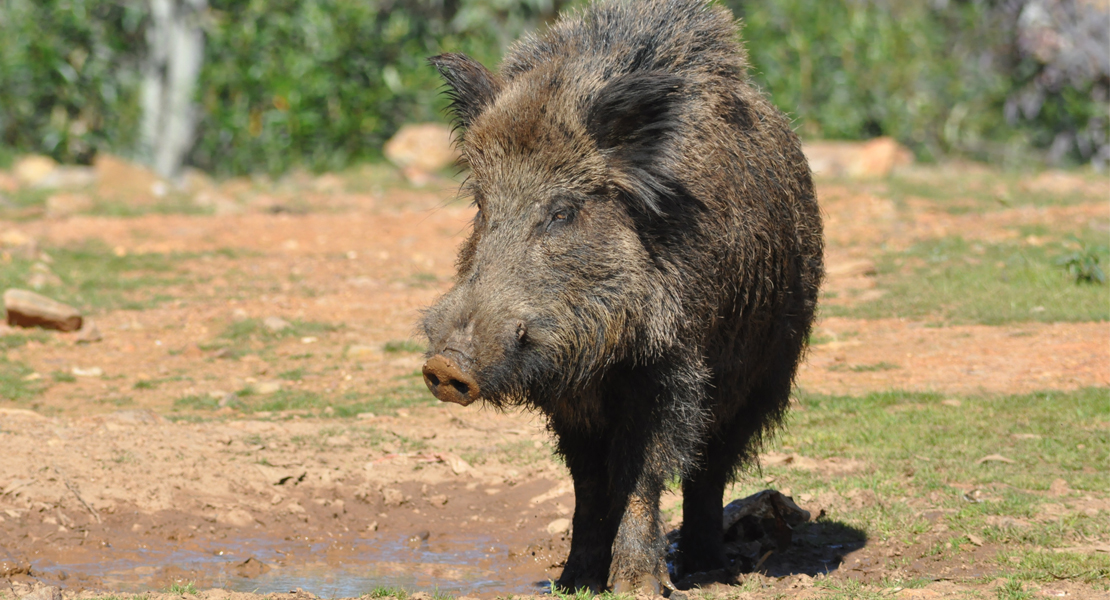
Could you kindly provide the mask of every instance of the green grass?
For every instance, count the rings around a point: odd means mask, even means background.
[[[891,177],[877,193],[893,200],[897,205],[904,206],[909,199],[916,198],[930,200],[947,213],[955,215],[974,213],[982,213],[1020,206],[1042,207],[1068,205],[1105,200],[1079,192],[1054,193],[1050,191],[1032,189],[1028,184],[1028,177],[1022,174],[991,170],[982,172],[927,172],[923,175],[910,174]],[[1097,183],[1106,188],[1104,175],[1074,171],[1068,176],[1083,177],[1089,183]]]
[[[30,330],[26,332],[12,333],[0,336],[0,350],[8,350],[22,347],[30,341],[35,341],[41,343],[45,343],[51,339],[50,335],[44,332],[34,330]]]
[[[26,377],[33,373],[33,369],[21,363],[10,361],[0,355],[0,400],[6,400],[19,402],[29,400],[37,396],[43,391],[44,387],[41,381],[26,381]]]
[[[379,586],[374,588],[362,597],[375,599],[382,598],[395,598],[398,600],[407,600],[412,594],[403,588],[396,586]],[[430,592],[431,597],[435,600],[451,600],[452,595],[435,589]]]
[[[997,559],[1000,564],[1015,569],[1013,576],[1015,580],[1046,582],[1066,579],[1098,584],[1106,588],[1110,579],[1110,558],[1104,553],[1094,553],[1058,552],[1027,548],[1014,551],[1007,549],[1000,552]],[[1011,561],[1011,556],[1017,560]]]
[[[398,409],[433,405],[438,402],[428,393],[421,374],[417,372],[394,378],[392,385],[374,394],[352,391],[341,393],[325,393],[308,390],[282,389],[271,394],[256,394],[248,388],[236,393],[237,398],[227,405],[247,413],[264,412],[301,411],[307,414],[321,417],[352,418],[362,413],[395,414]],[[206,395],[188,395],[175,400],[173,406],[175,412],[207,412],[219,409],[219,400]]]
[[[502,463],[526,466],[531,465],[552,457],[552,450],[544,444],[537,448],[532,440],[519,440],[501,443],[497,445],[497,454]]]
[[[1110,539],[1110,515],[1105,511],[1090,514],[1066,508],[1059,516],[1045,517],[1046,503],[1068,504],[1083,496],[1106,497],[1110,492],[1110,483],[1105,474],[1110,461],[1110,388],[1091,388],[1070,392],[1044,392],[1027,394],[962,396],[959,406],[940,404],[947,394],[884,392],[855,397],[799,393],[799,405],[789,413],[787,427],[774,446],[813,459],[853,459],[859,467],[847,473],[773,466],[761,467],[760,476],[778,489],[790,488],[793,496],[831,494],[842,499],[828,514],[829,521],[871,540],[892,540],[911,547],[925,534],[936,536],[937,531],[921,512],[920,499],[944,512],[940,519],[948,533],[937,538],[926,555],[941,559],[953,559],[970,548],[970,534],[1001,548],[995,573],[1020,581],[1048,581],[1059,578],[1091,583],[1110,580],[1110,556],[1098,553],[1082,554],[1058,550]],[[742,497],[769,486],[768,482],[744,476],[733,497]],[[1047,496],[1046,491],[1055,479],[1064,479],[1073,491],[1062,497]],[[979,460],[997,453],[1013,463]],[[805,536],[817,524],[809,522],[798,532]],[[916,507],[901,499],[918,499]],[[968,497],[968,489],[980,490]]]
[[[77,379],[75,375],[64,371],[55,371],[51,374],[51,378],[56,382],[63,383],[71,383],[76,382]]]
[[[359,392],[347,392],[343,394],[328,394],[304,390],[283,390],[267,395],[249,395],[241,398],[243,410],[254,412],[276,412],[292,410],[302,410],[318,416],[330,416],[340,418],[354,417],[361,413],[394,414],[397,409],[433,405],[437,402],[428,392],[419,372],[395,378],[392,386],[372,395]],[[330,406],[331,412],[324,412]]]
[[[307,370],[302,367],[282,372],[279,374],[279,378],[289,381],[302,381]]]
[[[173,410],[177,411],[182,410],[216,410],[219,406],[219,399],[204,395],[188,395],[175,400],[173,404]]]
[[[77,214],[124,218],[153,214],[210,215],[214,213],[213,207],[206,207],[196,204],[190,195],[172,192],[154,202],[135,203],[100,197],[92,189],[79,192],[89,196],[91,202],[87,208],[77,211]],[[46,213],[47,198],[58,191],[23,188],[3,195],[8,201],[0,206],[0,219],[18,221],[42,218]]]
[[[947,396],[925,393],[880,392],[860,397],[831,396],[802,393],[798,396],[803,410],[791,411],[790,424],[779,442],[806,456],[836,456],[862,460],[876,469],[875,473],[900,476],[912,466],[916,483],[930,489],[954,481],[978,485],[1000,483],[1032,490],[1046,490],[1055,477],[1064,477],[1074,489],[1110,492],[1110,482],[1103,476],[1110,461],[1110,388],[1089,388],[1071,392],[1043,392],[1020,395],[966,397],[958,408],[941,404]],[[977,459],[999,453],[1016,463],[993,462],[976,464]],[[1037,437],[1023,440],[1029,433]]]
[[[1003,576],[1014,582],[1004,597],[1021,597],[1023,583],[1066,579],[1110,590],[1110,555],[1067,550],[1110,540],[1110,513],[1085,511],[1074,503],[1110,496],[1110,388],[1090,388],[1069,392],[960,396],[959,406],[941,403],[952,395],[884,391],[856,397],[798,393],[798,402],[772,449],[822,461],[815,470],[785,466],[762,466],[757,475],[742,476],[729,498],[743,497],[765,488],[790,489],[792,495],[826,496],[832,503],[821,501],[828,518],[800,526],[798,535],[825,545],[888,541],[906,548],[925,542],[926,548],[890,561],[895,569],[897,560],[912,561],[922,556],[943,560],[968,560],[973,537],[999,550],[997,557],[989,558],[987,582]],[[836,597],[866,597],[871,592],[840,580],[817,583]],[[1071,490],[1058,497],[1047,493],[1055,479],[1063,479]],[[841,473],[826,465],[843,464],[853,459],[857,468]],[[979,461],[997,453],[1014,462]]]
[[[853,372],[874,372],[901,369],[899,365],[884,361],[872,364],[848,365],[834,365],[828,368],[829,371],[843,371],[845,370]]]
[[[6,201],[0,205],[0,219],[12,221],[23,221],[40,218],[44,215],[47,196],[51,195],[54,191],[26,188],[21,188],[9,193],[2,194]]]
[[[184,583],[177,582],[172,584],[166,589],[166,593],[174,594],[189,595],[193,595],[197,594],[197,590],[193,581],[190,582]]]
[[[137,310],[151,307],[172,298],[154,293],[157,289],[183,282],[184,278],[177,265],[189,255],[151,253],[147,254],[127,254],[119,256],[103,242],[89,242],[79,246],[47,249],[46,253],[50,258],[49,269],[60,278],[61,284],[47,284],[39,291],[43,294],[82,309],[114,310],[119,309]],[[0,288],[26,288],[35,261],[22,257],[13,257],[12,262],[0,270]]]
[[[265,326],[262,319],[249,318],[230,322],[220,334],[212,342],[200,345],[201,349],[208,351],[220,350],[223,358],[236,360],[247,354],[254,353],[264,354],[271,351],[278,342],[286,339],[323,336],[342,329],[343,325],[297,320],[289,321],[289,326],[277,331],[271,330]]]
[[[1060,261],[1074,244],[1066,242],[1050,243],[1038,247],[1015,241],[993,244],[970,242],[958,237],[948,237],[916,244],[905,251],[886,253],[877,263],[877,286],[889,293],[877,299],[847,306],[825,305],[822,310],[826,315],[865,318],[898,317],[936,319],[948,323],[977,323],[991,325],[1012,322],[1104,321],[1110,319],[1110,285],[1079,281]],[[1087,253],[1100,258],[1103,265],[1110,261],[1110,252],[1083,239]]]
[[[387,342],[383,347],[384,352],[389,353],[423,353],[426,349],[424,344],[410,339],[392,340]]]

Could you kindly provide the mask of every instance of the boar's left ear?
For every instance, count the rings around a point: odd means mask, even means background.
[[[500,84],[495,76],[482,64],[463,54],[447,53],[430,58],[429,62],[436,68],[447,83],[447,94],[451,99],[450,111],[456,128],[464,129],[470,126],[474,119],[493,101],[500,89]]]
[[[671,191],[668,183],[671,168],[675,161],[672,151],[673,141],[681,125],[680,113],[683,103],[684,78],[674,74],[655,71],[641,71],[615,77],[602,88],[588,113],[587,129],[610,162],[614,184],[638,204],[639,211],[662,216],[661,197]]]

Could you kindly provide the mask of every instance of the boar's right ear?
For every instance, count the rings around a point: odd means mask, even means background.
[[[639,71],[615,77],[602,88],[589,110],[586,127],[609,162],[613,183],[624,192],[640,212],[663,216],[661,197],[670,192],[671,167],[678,161],[673,155],[673,141],[681,126],[680,112],[684,103],[684,81],[681,76],[659,71]]]
[[[470,126],[474,119],[493,101],[500,89],[500,84],[494,75],[480,63],[463,54],[448,53],[430,58],[429,62],[437,69],[446,82],[448,88],[446,93],[451,100],[450,110],[456,128],[464,129]]]

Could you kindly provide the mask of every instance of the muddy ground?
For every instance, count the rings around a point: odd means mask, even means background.
[[[172,258],[172,278],[131,292],[140,309],[88,308],[102,339],[86,344],[75,334],[35,334],[5,350],[8,363],[26,366],[19,378],[31,395],[0,399],[0,597],[19,597],[46,584],[73,595],[163,591],[190,581],[206,600],[304,589],[285,598],[360,596],[381,585],[478,596],[543,593],[562,566],[574,501],[567,472],[551,454],[551,439],[536,416],[436,404],[421,393],[419,349],[411,345],[419,312],[449,287],[454,254],[474,210],[453,197],[452,182],[440,180],[427,189],[359,184],[361,173],[280,183],[232,182],[211,189],[227,198],[224,214],[38,215],[32,211],[0,225],[17,242],[6,253],[88,245],[122,258],[157,253]],[[797,383],[808,392],[847,395],[890,390],[986,395],[1110,386],[1110,324],[1103,322],[976,324],[953,325],[922,319],[825,317]],[[828,180],[819,186],[828,226],[831,303],[865,302],[876,283],[867,260],[876,251],[943,234],[988,239],[1010,236],[1017,223],[1102,224],[1110,219],[1103,188],[1086,189],[1088,201],[1038,209],[1002,206],[988,214],[944,211],[924,199],[898,207],[871,191],[874,185]],[[774,555],[738,587],[713,587],[720,598],[739,592],[752,597],[810,597],[816,577],[862,581],[895,597],[992,596],[999,587],[989,562],[929,560],[928,548],[944,536],[922,532],[912,545],[893,540]],[[1089,597],[1106,593],[1083,582],[1063,581],[1036,586],[1037,594]],[[851,505],[853,498],[826,497],[798,501],[815,515]],[[1068,508],[1108,515],[1105,494],[1091,493]],[[1048,185],[1089,185],[1090,179],[1054,175]],[[929,497],[905,500],[921,514],[935,509]],[[672,525],[678,525],[677,493],[664,502]],[[842,462],[827,456],[814,463],[834,475]],[[897,369],[843,369],[897,360]],[[988,542],[973,551],[984,558],[1000,550]],[[925,581],[904,591],[888,581]],[[374,410],[379,395],[394,399]]]

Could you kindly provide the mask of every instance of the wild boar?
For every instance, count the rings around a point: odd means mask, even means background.
[[[472,172],[462,188],[477,207],[471,232],[459,252],[455,285],[426,313],[423,324],[429,343],[423,378],[436,398],[465,405],[481,400],[495,407],[527,405],[545,413],[572,476],[576,503],[570,552],[558,584],[564,588],[628,590],[670,588],[659,499],[669,479],[682,478],[683,512],[676,567],[682,574],[726,568],[721,529],[723,489],[768,432],[781,422],[812,324],[823,271],[822,224],[809,168],[789,120],[750,82],[737,24],[726,9],[701,0],[599,1],[512,45],[496,73],[462,54],[445,54],[429,59],[445,79],[464,160]]]

